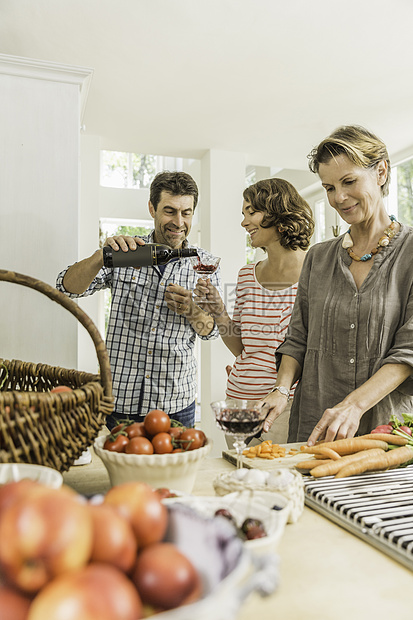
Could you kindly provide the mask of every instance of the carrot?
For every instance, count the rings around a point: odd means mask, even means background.
[[[333,462],[331,459],[322,460],[312,459],[311,460],[299,462],[294,466],[298,469],[307,470],[315,469],[313,468],[324,465]]]
[[[327,447],[323,446],[318,449],[319,454],[323,456],[329,457],[333,460],[337,460],[342,458],[341,457],[334,449]]]
[[[375,439],[379,440],[384,441],[390,444],[395,445],[405,446],[408,442],[407,438],[396,435],[389,433],[372,433],[374,434],[369,434],[358,437],[361,439]]]
[[[396,467],[405,463],[413,459],[413,449],[409,446],[403,446],[375,456],[350,463],[338,471],[335,477],[338,478],[346,477],[363,473],[369,471],[378,471]]]
[[[386,453],[380,448],[376,448],[359,452],[344,456],[338,460],[327,462],[322,465],[318,465],[309,471],[313,477],[319,478],[318,477],[330,476],[336,474],[343,468],[350,464],[350,463],[357,462],[373,456],[378,456]]]
[[[364,450],[376,448],[380,448],[384,450],[388,450],[388,444],[387,442],[375,439],[367,439],[359,437],[354,438],[349,438],[338,440],[331,442],[321,443],[311,447],[305,446],[303,451],[316,454],[319,453],[321,449],[327,448],[331,448],[340,455],[343,456]]]

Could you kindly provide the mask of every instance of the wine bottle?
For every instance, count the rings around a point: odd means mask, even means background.
[[[138,267],[154,265],[164,265],[169,261],[176,258],[184,258],[193,256],[197,256],[197,250],[194,248],[187,248],[173,249],[166,245],[158,244],[148,244],[142,245],[138,245],[136,250],[129,250],[125,252],[122,250],[115,251],[109,246],[103,247],[103,258],[104,266],[109,268],[124,267]]]

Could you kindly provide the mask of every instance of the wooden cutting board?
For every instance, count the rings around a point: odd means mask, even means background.
[[[288,455],[289,449],[295,449],[300,450],[301,446],[306,445],[306,442],[299,443],[279,444],[284,447],[285,447],[287,456],[270,460],[257,457],[253,459],[243,456],[242,458],[244,467],[253,469],[254,468],[261,469],[266,471],[281,467],[294,467],[299,461],[308,460],[313,456],[308,453],[299,452],[294,455]],[[231,463],[236,466],[236,451],[234,450],[224,450],[221,456]]]

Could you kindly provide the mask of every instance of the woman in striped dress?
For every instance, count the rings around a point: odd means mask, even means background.
[[[242,207],[243,219],[241,224],[249,234],[252,247],[265,249],[266,258],[256,263],[246,265],[239,271],[233,317],[229,316],[220,295],[213,285],[204,280],[198,282],[195,293],[203,296],[207,295],[209,303],[202,306],[213,315],[223,341],[236,358],[228,377],[227,398],[240,398],[259,401],[273,389],[276,378],[275,350],[283,342],[296,296],[297,284],[304,258],[314,230],[314,224],[310,207],[289,182],[275,177],[257,182],[244,190]],[[288,413],[284,413],[277,425],[272,425],[270,438],[279,443],[286,441],[288,422]]]

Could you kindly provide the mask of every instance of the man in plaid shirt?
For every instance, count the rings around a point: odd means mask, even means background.
[[[115,411],[107,420],[108,427],[113,428],[117,419],[132,418],[138,420],[143,418],[149,410],[160,408],[188,427],[194,424],[196,385],[196,362],[194,354],[196,335],[205,340],[218,338],[218,331],[213,319],[193,302],[192,293],[198,278],[188,258],[173,260],[162,266],[111,268],[104,267],[102,248],[91,256],[70,266],[58,275],[56,287],[71,298],[87,296],[105,288],[111,288],[112,300],[106,340],[111,366],[115,399]],[[187,237],[191,229],[193,215],[198,199],[198,188],[191,176],[183,172],[160,172],[154,179],[150,188],[149,211],[154,220],[154,229],[150,235],[142,238],[123,236],[110,237],[103,243],[119,251],[133,249],[146,242],[165,244],[173,248],[188,247]],[[211,282],[221,290],[219,269],[211,277]],[[201,261],[210,254],[205,250],[197,248]]]

